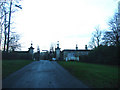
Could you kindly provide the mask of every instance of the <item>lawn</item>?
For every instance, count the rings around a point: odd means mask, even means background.
[[[3,60],[2,63],[2,77],[3,79],[12,73],[20,69],[26,65],[31,63],[32,62],[34,61],[32,60]]]
[[[92,64],[80,62],[67,61],[69,62],[62,61],[58,61],[59,64],[61,65],[71,73],[71,74],[75,76],[85,84],[92,88],[118,88],[118,67],[116,66],[100,65],[96,64]]]

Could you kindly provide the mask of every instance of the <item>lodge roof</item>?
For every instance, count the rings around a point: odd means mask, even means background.
[[[64,49],[63,52],[66,51],[91,51],[91,50],[79,49],[78,50],[74,49]]]

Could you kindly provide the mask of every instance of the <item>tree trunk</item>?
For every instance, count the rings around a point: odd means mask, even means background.
[[[9,40],[10,30],[10,26],[11,14],[12,2],[12,0],[10,2],[10,8],[9,17],[9,21],[8,25],[9,25],[8,30],[8,34],[7,47],[7,53],[9,49]]]
[[[6,24],[6,11],[4,11],[5,13],[5,17],[4,22],[5,20],[4,28],[5,26],[5,33],[4,31],[5,36],[4,45],[4,52],[6,48],[6,41],[7,37],[6,30],[7,29]]]

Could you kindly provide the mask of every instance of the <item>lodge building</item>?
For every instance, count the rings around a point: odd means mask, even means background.
[[[58,41],[57,48],[55,50],[56,54],[56,58],[57,60],[61,60],[61,58],[66,61],[73,60],[75,60],[79,61],[80,57],[83,56],[88,55],[90,51],[90,50],[87,49],[87,45],[85,45],[85,49],[78,49],[78,47],[76,44],[76,49],[65,49],[62,51],[60,51],[59,44],[59,43]]]

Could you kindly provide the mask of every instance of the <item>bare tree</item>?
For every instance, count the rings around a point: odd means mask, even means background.
[[[51,43],[50,49],[49,58],[51,59],[55,57],[55,52],[54,50],[55,48],[54,49],[55,45],[54,43]]]
[[[106,31],[104,34],[103,41],[104,39],[104,44],[109,46],[112,45],[116,46],[120,45],[120,14],[116,13],[115,14],[112,19],[111,18],[108,24],[110,28],[109,27],[109,31]]]
[[[4,3],[2,2],[0,2],[0,50],[2,47],[1,48],[2,44],[1,46],[2,43],[2,37],[3,25],[3,7]]]
[[[0,24],[2,28],[1,29],[1,39],[3,39],[2,36],[3,31],[2,33],[3,29],[4,31],[4,52],[6,48],[6,43],[7,45],[7,52],[9,49],[10,35],[11,29],[10,31],[11,27],[10,24],[11,26],[11,13],[13,13],[17,11],[18,11],[18,7],[20,9],[22,9],[21,5],[18,5],[21,0],[10,0],[8,1],[2,2],[0,3],[1,11],[1,17],[0,15],[1,23]],[[3,28],[4,25],[4,30]],[[8,27],[8,32],[7,30]],[[1,40],[0,42],[1,44]]]
[[[96,46],[95,42],[94,37],[92,37],[90,42],[89,43],[89,47],[91,48],[95,48]]]
[[[54,45],[55,44],[51,43],[50,50],[50,52],[54,52]]]
[[[101,40],[102,35],[102,31],[101,31],[99,26],[97,26],[95,27],[96,31],[93,32],[92,35],[91,41],[89,43],[89,47],[92,48],[99,47],[101,43],[102,38]]]
[[[8,23],[7,16],[8,12],[5,6],[4,9],[4,52],[6,47],[7,41],[7,33]]]
[[[6,38],[7,35],[7,32],[6,31],[8,27],[8,19],[9,9],[8,11],[9,7],[9,2],[5,1],[7,2],[3,1],[5,2],[0,2],[0,14],[1,12],[0,16],[1,22],[0,23],[1,27],[0,31],[1,29],[1,42],[0,40],[1,44],[3,39],[2,35],[4,32],[4,48],[7,40],[7,36]]]
[[[10,51],[14,51],[21,48],[21,44],[19,43],[20,37],[20,35],[15,33],[11,33],[13,34],[10,36],[9,49]]]

